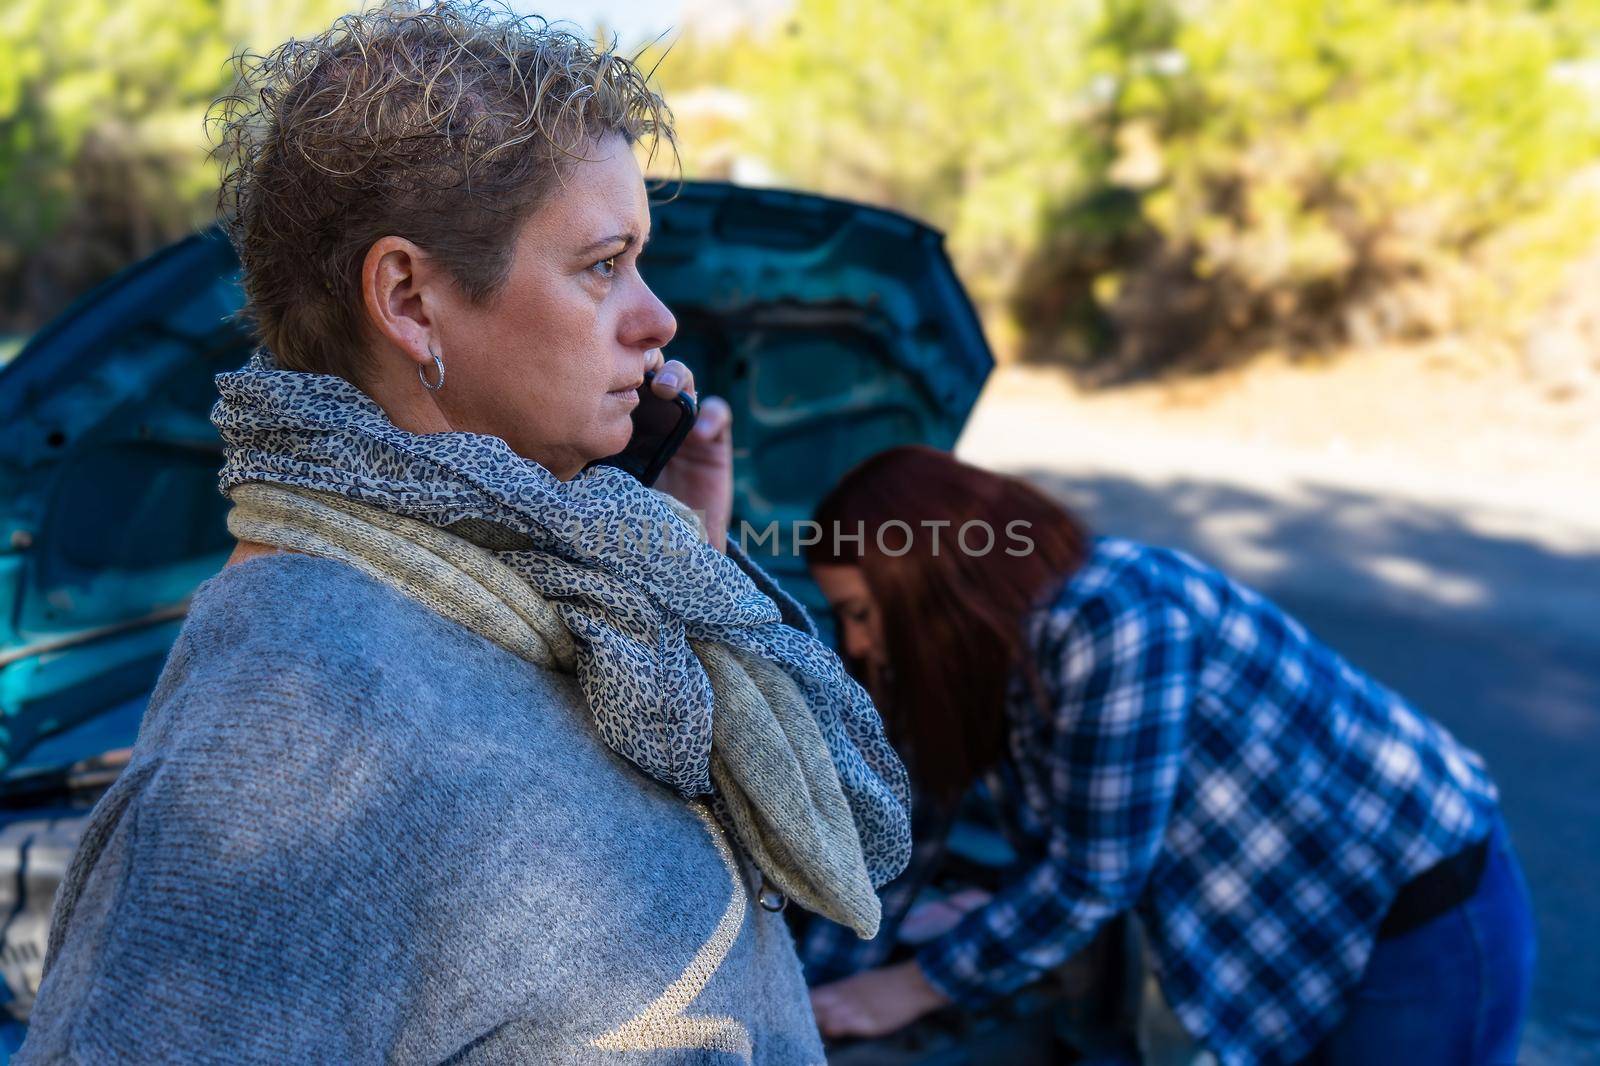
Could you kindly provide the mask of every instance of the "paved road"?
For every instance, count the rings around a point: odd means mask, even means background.
[[[1218,464],[1198,448],[1192,462],[1176,447],[1118,448],[1108,439],[1084,440],[1060,414],[981,411],[959,448],[972,461],[1026,475],[1072,505],[1098,530],[1182,548],[1221,566],[1270,595],[1355,662],[1411,699],[1488,759],[1533,893],[1541,939],[1533,1022],[1523,1055],[1528,1063],[1600,1064],[1600,531],[1526,515],[1494,515],[1464,504],[1429,501],[1381,486],[1309,484],[1279,464]],[[1140,459],[1155,452],[1163,457],[1158,465]]]

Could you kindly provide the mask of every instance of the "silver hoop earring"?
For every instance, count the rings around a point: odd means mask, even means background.
[[[426,366],[418,365],[418,372],[419,378],[424,387],[432,391],[438,391],[444,385],[445,370],[442,358],[429,347],[429,352],[438,371],[438,379],[436,384],[430,384],[426,375]]]

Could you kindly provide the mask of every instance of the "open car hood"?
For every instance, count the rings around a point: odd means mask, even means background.
[[[215,398],[213,375],[243,364],[253,342],[233,316],[242,303],[237,262],[227,242],[214,230],[172,245],[88,294],[36,337],[0,375],[0,760],[12,783],[133,742],[146,700],[196,585],[216,572],[232,547],[216,477],[222,448],[207,415]],[[993,364],[976,317],[934,230],[896,213],[816,196],[689,182],[653,210],[654,234],[641,269],[679,321],[669,352],[694,368],[700,391],[728,398],[735,416],[735,518],[760,531],[776,520],[780,537],[749,550],[813,608],[821,604],[786,536],[846,468],[867,455],[902,442],[952,446]]]

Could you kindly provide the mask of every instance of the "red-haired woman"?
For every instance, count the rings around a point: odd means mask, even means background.
[[[813,1005],[825,1035],[878,1036],[948,1002],[976,1006],[1008,993],[1066,960],[1115,914],[1136,913],[1152,944],[1165,997],[1190,1032],[1224,1062],[1513,1063],[1532,978],[1533,936],[1527,892],[1498,814],[1498,794],[1479,757],[1380,683],[1362,674],[1262,596],[1182,553],[1088,534],[1062,507],[1024,482],[971,467],[938,450],[909,446],[879,454],[854,468],[818,507],[821,541],[807,549],[808,564],[836,614],[842,644],[899,738],[923,795],[950,802],[982,777],[998,782],[1025,871],[906,963],[872,969],[813,990]]]

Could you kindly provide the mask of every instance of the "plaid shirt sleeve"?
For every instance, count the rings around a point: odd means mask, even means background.
[[[1090,940],[1100,925],[1136,902],[1158,853],[1179,779],[1187,711],[1195,690],[1198,654],[1192,620],[1175,602],[1120,601],[1108,592],[1048,613],[1034,641],[1051,717],[1037,735],[1043,750],[1022,755],[1043,765],[1048,836],[1045,857],[944,936],[924,947],[916,958],[930,982],[960,1004],[977,1007],[1021,987],[1062,963]]]

